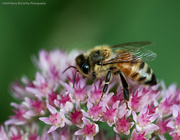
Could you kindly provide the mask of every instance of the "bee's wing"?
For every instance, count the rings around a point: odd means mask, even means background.
[[[139,41],[135,42],[132,42],[120,44],[112,46],[111,48],[123,47],[130,46],[137,47],[141,47],[154,44],[154,42],[148,41]]]
[[[145,62],[146,62],[154,60],[157,56],[158,55],[154,52],[150,50],[142,48],[138,48],[140,49],[133,52],[131,53],[133,54],[138,58],[136,59],[140,59]]]
[[[142,48],[142,46],[124,46],[124,45],[120,48],[122,49],[116,50],[115,55],[110,58],[109,59],[104,61],[100,63],[100,65],[104,65],[118,63],[136,63],[141,62],[138,60],[141,60],[145,62],[150,61],[151,61],[156,58],[157,54],[152,51],[147,49]],[[134,42],[133,45],[134,43],[138,45],[140,43]]]

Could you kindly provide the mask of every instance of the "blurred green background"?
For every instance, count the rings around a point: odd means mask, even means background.
[[[158,58],[148,64],[153,68],[159,80],[164,80],[167,86],[174,82],[180,85],[180,42],[180,0],[132,0],[95,1],[61,0],[41,0],[41,2],[45,2],[47,4],[42,6],[34,5],[4,5],[0,2],[0,115],[0,122],[7,120],[9,115],[12,114],[10,105],[10,102],[14,101],[9,92],[9,84],[16,79],[20,79],[23,75],[27,75],[31,79],[33,79],[36,69],[32,63],[30,58],[33,54],[37,55],[39,50],[43,48],[49,50],[56,48],[60,48],[69,51],[74,48],[81,49],[86,51],[96,45],[105,44],[113,45],[127,42],[148,40],[157,43],[147,48],[152,50],[158,54]],[[19,2],[14,0],[13,0],[13,2]],[[4,2],[5,0],[0,1]]]

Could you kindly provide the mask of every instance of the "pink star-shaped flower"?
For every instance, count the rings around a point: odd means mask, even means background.
[[[83,122],[83,126],[82,129],[79,130],[74,133],[76,135],[81,135],[85,137],[86,139],[87,140],[93,140],[94,136],[99,132],[99,128],[97,124],[93,123],[89,120],[85,118],[82,118]]]
[[[48,133],[49,133],[55,130],[59,127],[61,127],[61,128],[65,126],[65,122],[66,123],[70,125],[72,124],[69,120],[68,121],[64,115],[64,113],[61,109],[60,111],[59,113],[53,106],[52,106],[48,104],[47,103],[47,107],[51,114],[49,117],[40,117],[39,119],[45,123],[48,124],[52,125],[51,127],[48,131]]]

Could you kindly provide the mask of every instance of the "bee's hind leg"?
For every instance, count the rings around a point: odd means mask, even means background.
[[[105,94],[108,88],[109,83],[111,78],[111,71],[108,71],[107,76],[106,74],[105,84],[103,88],[103,90],[102,97],[104,94],[104,92]]]
[[[130,99],[129,86],[126,80],[123,75],[120,71],[117,71],[117,72],[120,76],[121,81],[122,83],[123,89],[124,97],[126,104],[127,108],[130,109],[128,103]]]

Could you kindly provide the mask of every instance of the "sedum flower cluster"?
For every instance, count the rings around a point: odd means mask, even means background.
[[[73,51],[68,54],[65,52],[59,50],[55,50],[48,52],[44,50],[40,50],[38,58],[34,61],[38,68],[35,78],[31,80],[26,77],[22,77],[21,81],[15,81],[11,86],[12,96],[17,99],[17,103],[11,103],[13,110],[13,114],[4,124],[0,126],[0,140],[84,140],[82,139],[91,140],[109,140],[128,140],[147,140],[149,139],[154,140],[159,139],[164,140],[171,137],[174,140],[180,140],[180,90],[173,84],[166,88],[163,82],[158,83],[156,86],[150,87],[145,87],[129,81],[131,97],[129,104],[130,109],[127,108],[123,96],[123,90],[118,78],[111,81],[107,92],[102,97],[102,90],[105,83],[103,79],[92,81],[89,79],[83,79],[78,73],[73,88],[73,82],[76,69],[70,69],[64,73],[63,72],[69,65],[75,65],[74,61],[75,57],[81,52]]]

